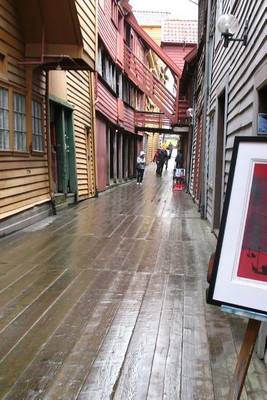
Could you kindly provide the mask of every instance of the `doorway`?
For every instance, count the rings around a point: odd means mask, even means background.
[[[224,90],[218,98],[218,104],[217,135],[216,157],[215,162],[215,170],[214,205],[214,212],[213,229],[219,229],[220,225],[221,215],[222,211],[223,195],[223,176],[224,144],[225,120],[225,92]]]
[[[61,193],[66,195],[69,193],[77,193],[76,167],[75,156],[74,132],[73,127],[73,110],[51,100],[50,105],[50,128],[51,142],[52,164],[52,171],[53,187],[54,193]]]

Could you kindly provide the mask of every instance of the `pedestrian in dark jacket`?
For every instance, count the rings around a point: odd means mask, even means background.
[[[177,155],[175,159],[176,167],[177,168],[183,168],[183,153],[181,149],[179,149]]]
[[[162,174],[163,167],[166,159],[166,154],[164,150],[162,149],[157,149],[157,151],[154,157],[153,161],[156,162],[157,166],[156,173],[157,176],[161,176]]]

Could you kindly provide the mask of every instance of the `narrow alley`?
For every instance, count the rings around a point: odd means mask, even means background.
[[[136,399],[197,400],[226,399],[229,385],[246,321],[240,318],[223,314],[217,307],[206,305],[205,298],[207,263],[216,242],[205,220],[201,220],[190,196],[185,192],[172,192],[171,166],[161,179],[155,176],[155,164],[147,168],[143,187],[132,182],[105,193],[94,199],[83,202],[5,239],[0,241],[1,265],[0,310],[0,357],[0,398],[12,400],[35,399],[79,400]],[[267,387],[265,365],[254,356],[241,399],[266,399]]]

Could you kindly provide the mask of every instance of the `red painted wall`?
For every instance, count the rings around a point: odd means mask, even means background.
[[[98,78],[97,85],[97,98],[96,109],[100,112],[111,121],[116,124],[117,123],[118,115],[117,102],[117,98],[106,88],[102,82]]]
[[[109,0],[105,2],[105,10],[102,9],[100,5],[99,4],[98,11],[98,31],[101,38],[105,44],[111,56],[115,61],[116,59],[117,47],[117,30],[112,21],[111,20],[111,1]]]
[[[96,140],[97,174],[97,190],[99,191],[103,191],[106,189],[107,181],[107,157],[106,134],[106,129],[107,131],[106,123],[98,117],[96,119]]]
[[[188,44],[185,48],[182,44],[168,44],[162,43],[161,46],[162,48],[166,53],[175,63],[175,64],[183,70],[184,64],[184,59],[186,55],[190,53],[195,46],[196,45],[189,46]]]

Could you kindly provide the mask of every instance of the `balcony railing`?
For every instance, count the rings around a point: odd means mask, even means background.
[[[155,112],[150,112],[136,111],[135,114],[135,126],[141,128],[166,129],[171,129],[172,124],[170,119],[163,114],[165,113]]]
[[[152,74],[145,64],[135,56],[129,47],[125,46],[124,51],[124,65],[125,71],[129,77],[146,95],[150,97],[155,104],[174,124],[175,121],[176,97],[172,94],[156,76]]]

